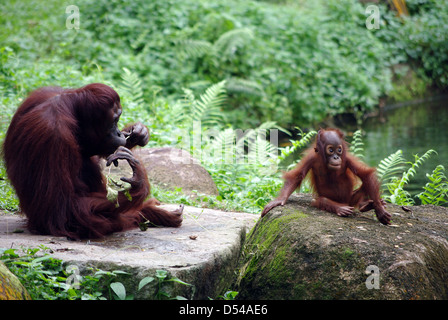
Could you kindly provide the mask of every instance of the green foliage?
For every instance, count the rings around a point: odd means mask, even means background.
[[[191,89],[184,89],[185,98],[178,115],[177,122],[181,123],[185,122],[191,125],[193,121],[201,122],[201,125],[205,127],[211,127],[221,125],[224,121],[224,117],[221,108],[226,97],[225,84],[225,80],[213,85],[206,89],[205,93],[200,95],[199,99],[196,99]]]
[[[208,59],[210,64],[217,65],[222,61],[227,60],[231,60],[239,48],[241,48],[252,40],[254,36],[252,30],[245,28],[233,29],[224,33],[213,43],[207,42],[209,41],[188,39],[180,40],[175,41],[180,54],[185,58],[190,59],[194,59],[203,58]]]
[[[121,76],[121,81],[117,81],[116,89],[120,96],[121,103],[126,112],[123,113],[119,121],[124,125],[135,122],[135,118],[137,118],[142,122],[147,124],[150,120],[150,115],[149,108],[145,107],[145,100],[147,100],[144,94],[143,83],[139,75],[126,68],[123,68],[123,73]],[[109,84],[114,87],[112,83]]]
[[[300,134],[301,138],[300,139],[292,140],[290,140],[291,145],[280,149],[280,154],[278,158],[278,162],[279,164],[283,161],[285,161],[289,156],[297,154],[298,151],[308,146],[313,138],[317,135],[317,131],[311,131],[305,134],[299,129],[301,128],[297,128],[302,133]],[[290,168],[295,165],[298,161],[294,161],[288,168]]]
[[[362,140],[362,131],[360,130],[358,130],[354,132],[351,144],[350,145],[350,149],[349,151],[357,157],[362,159],[364,156],[364,144]]]
[[[120,97],[126,101],[128,99],[137,105],[140,105],[144,103],[143,98],[143,92],[142,83],[138,75],[132,72],[128,68],[123,68],[124,73],[122,76],[122,83],[117,89],[120,93]]]
[[[137,119],[149,127],[151,132],[150,146],[179,146],[181,139],[192,134],[191,122],[200,121],[202,140],[200,146],[189,146],[189,151],[198,156],[217,184],[220,193],[218,197],[199,196],[200,204],[215,205],[257,213],[266,202],[275,196],[283,182],[277,169],[286,170],[296,163],[300,153],[314,135],[314,130],[275,154],[275,147],[264,138],[263,129],[268,137],[271,129],[299,124],[305,126],[341,112],[353,112],[358,116],[376,106],[378,98],[392,91],[390,65],[409,63],[417,79],[429,85],[432,78],[440,89],[446,88],[446,28],[447,6],[442,2],[430,0],[407,0],[410,17],[401,19],[380,3],[382,23],[379,30],[367,30],[365,26],[365,6],[356,0],[295,2],[287,1],[279,3],[231,0],[224,2],[198,0],[169,1],[83,0],[77,2],[81,15],[80,30],[65,29],[65,3],[54,0],[44,2],[7,0],[1,2],[0,33],[0,139],[2,139],[14,110],[29,91],[42,86],[53,85],[77,87],[96,81],[113,85],[121,95],[124,111],[121,123],[126,124]],[[397,152],[381,162],[378,171],[384,191],[405,168],[401,154]],[[18,209],[18,202],[7,180],[4,168],[0,165],[0,207],[13,211]],[[199,203],[176,192],[169,193],[154,188],[159,197],[187,203]],[[360,157],[363,152],[361,133],[356,132],[350,150]],[[234,128],[256,128],[238,134]],[[415,83],[419,93],[423,84]]]
[[[25,287],[33,300],[73,300],[77,299],[88,300],[104,300],[100,280],[106,282],[120,272],[97,272],[92,275],[81,276],[73,273],[74,278],[70,279],[72,269],[65,269],[62,261],[54,258],[48,254],[48,248],[41,246],[38,248],[26,248],[22,249],[22,253],[17,253],[17,249],[4,249],[0,250],[0,258],[5,264],[19,279]]]
[[[412,205],[416,203],[410,193],[405,188],[416,174],[419,167],[432,155],[437,152],[431,149],[421,156],[414,155],[414,162],[408,162],[403,156],[402,150],[398,150],[382,160],[380,162],[377,167],[377,174],[378,178],[381,182],[381,188],[383,192],[383,197],[385,200],[398,205]],[[432,174],[425,174],[430,181],[423,188],[425,191],[415,196],[420,199],[422,204],[443,205],[447,203],[448,187],[446,176],[444,174],[444,167],[441,164],[434,169]],[[353,142],[350,149],[360,151],[359,145],[363,145],[359,131],[354,134]],[[362,152],[357,155],[362,157]],[[408,165],[411,166],[407,169]]]
[[[277,176],[277,148],[266,139],[270,130],[276,128],[275,123],[267,122],[254,129],[244,130],[236,130],[229,128],[217,132],[213,139],[205,139],[201,154],[202,165],[209,171],[219,190],[221,199],[232,203],[231,208],[249,212],[258,213],[269,200],[273,197],[280,186],[281,181]]]
[[[403,157],[402,150],[398,150],[394,153],[393,153],[381,161],[378,166],[377,171],[378,178],[383,182],[383,185],[388,183],[397,175],[402,173],[405,169],[405,161],[406,161]]]
[[[187,286],[192,286],[176,277],[168,278],[168,272],[164,270],[156,270],[155,278],[151,276],[147,276],[140,281],[137,289],[137,293],[143,289],[147,285],[157,279],[158,282],[155,297],[156,300],[171,299],[171,294],[165,290],[164,285],[168,283],[173,282],[181,284]],[[113,293],[113,298],[116,300],[134,300],[135,297],[133,293],[128,295],[125,286],[120,282],[114,282],[110,284],[110,288]],[[182,300],[186,300],[185,297],[177,296],[173,299]]]
[[[238,292],[234,291],[228,291],[224,293],[224,295],[218,297],[218,298],[222,298],[224,300],[236,300],[236,296],[238,295]]]
[[[400,205],[412,205],[416,202],[412,198],[409,192],[404,189],[406,185],[410,182],[411,178],[415,176],[417,168],[426,160],[433,154],[436,153],[434,150],[429,150],[421,156],[414,155],[415,161],[406,163],[410,165],[410,168],[404,172],[402,174],[401,178],[393,177],[390,182],[386,184],[388,190],[390,194],[383,197],[389,202]]]
[[[167,283],[172,282],[178,283],[182,285],[188,286],[192,286],[189,284],[183,281],[176,277],[174,277],[168,278],[168,272],[164,270],[156,270],[156,275],[155,275],[158,280],[158,288],[156,294],[156,299],[160,300],[172,298],[169,292],[165,291],[163,285]],[[182,300],[186,300],[185,298],[180,296],[177,296],[173,299]]]
[[[423,187],[424,191],[416,196],[421,200],[422,204],[445,205],[448,203],[448,180],[445,174],[445,169],[443,165],[439,165],[433,170],[432,174],[425,174],[430,181]]]
[[[153,186],[153,195],[163,201],[259,213],[266,203],[276,196],[283,183],[280,172],[294,166],[317,132],[312,130],[279,151],[267,138],[276,129],[298,125],[304,127],[340,113],[351,112],[358,117],[375,107],[379,98],[390,93],[397,99],[420,96],[428,84],[446,90],[448,82],[448,23],[448,7],[445,2],[434,0],[407,0],[410,17],[401,18],[380,3],[382,24],[379,30],[368,31],[365,26],[365,5],[356,0],[280,1],[216,1],[192,0],[174,1],[80,0],[76,3],[81,13],[80,30],[65,29],[67,1],[5,0],[0,2],[0,141],[2,140],[14,111],[29,91],[45,86],[79,87],[91,82],[102,82],[112,85],[120,94],[124,110],[121,123],[126,124],[137,119],[149,127],[151,132],[150,146],[179,146],[181,139],[193,134],[192,122],[201,122],[201,144],[186,148],[202,161],[217,185],[220,196],[187,197],[177,190],[172,193]],[[135,298],[116,278],[120,271],[112,272],[94,270],[88,275],[78,275],[79,289],[67,286],[67,279],[72,276],[59,261],[47,255],[38,255],[39,250],[27,249],[21,254],[12,249],[3,251],[1,258],[16,273],[35,299],[90,299]],[[415,203],[406,187],[424,160],[435,152],[431,149],[421,157],[415,156],[414,162],[407,162],[400,149],[380,162],[378,172],[386,199],[392,203],[409,204]],[[443,166],[438,166],[428,177],[429,181],[418,196],[422,203],[444,205],[447,201],[447,184]],[[0,209],[18,211],[18,200],[7,179],[4,165],[0,162]],[[135,294],[153,281],[158,281],[157,298],[171,298],[164,288],[165,283],[179,280],[159,270],[155,276],[142,279]],[[390,66],[404,63],[412,68],[412,77],[408,84],[393,87]],[[363,153],[362,133],[358,130],[352,138],[351,151],[361,158]],[[228,292],[222,298],[234,298],[236,293]],[[301,190],[309,191],[305,184]]]
[[[13,212],[18,210],[19,204],[18,199],[14,190],[10,184],[7,177],[6,170],[3,164],[3,160],[0,160],[0,209],[2,209]]]
[[[448,7],[446,2],[434,0],[411,0],[407,1],[410,11],[410,17],[406,18],[403,29],[396,30],[405,44],[404,48],[407,54],[412,60],[415,63],[421,67],[419,70],[422,75],[433,80],[436,85],[441,88],[448,88],[448,68],[447,64],[448,58],[447,54],[448,50],[448,25],[442,22],[448,21]]]
[[[171,146],[182,148],[192,154],[210,173],[218,188],[219,196],[215,197],[200,195],[190,198],[175,192],[166,192],[156,188],[153,192],[159,199],[187,204],[222,208],[248,212],[258,213],[280,187],[281,181],[277,174],[277,147],[269,141],[269,135],[272,129],[285,131],[273,122],[266,122],[254,129],[235,129],[224,122],[220,109],[227,97],[225,87],[226,82],[222,81],[208,87],[196,99],[192,90],[186,89],[184,99],[175,103],[170,113],[176,128],[170,133],[173,137]]]
[[[405,188],[416,174],[419,167],[432,155],[437,152],[431,149],[421,156],[414,155],[415,162],[407,162],[403,155],[402,150],[398,150],[379,162],[377,169],[377,174],[378,178],[381,182],[381,186],[383,193],[388,192],[388,194],[382,194],[385,200],[398,205],[413,205],[415,202],[410,193]],[[447,203],[448,187],[446,176],[444,174],[444,167],[440,165],[436,167],[431,175],[426,175],[430,181],[423,188],[425,191],[415,196],[420,199],[423,204],[443,205]],[[351,151],[362,157],[362,150],[363,143],[361,137],[361,132],[357,130],[354,134],[351,146]],[[407,165],[411,166],[406,169]]]
[[[447,67],[447,51],[448,39],[447,24],[444,22],[448,20],[448,7],[446,1],[430,0],[407,0],[406,5],[409,12],[409,16],[405,16],[397,17],[396,12],[389,10],[386,5],[380,4],[381,18],[383,22],[381,28],[374,33],[383,43],[386,50],[391,53],[390,60],[393,65],[404,63],[410,64],[417,75],[413,75],[408,86],[408,90],[413,92],[406,92],[402,86],[404,84],[399,80],[397,83],[399,88],[395,88],[391,91],[395,98],[406,97],[416,97],[422,94],[424,87],[432,84],[441,89],[446,89],[448,84]]]
[[[419,76],[407,66],[404,65],[399,67],[397,65],[394,69],[394,75],[395,77],[393,89],[388,93],[388,100],[397,102],[408,101],[424,98],[428,93],[428,88],[430,81],[425,77]]]
[[[60,1],[50,0],[44,6],[37,1],[6,0],[0,4],[0,8],[4,14],[1,18],[0,46],[0,86],[11,92],[25,92],[44,85],[78,86],[91,80],[117,82],[124,76],[131,86],[136,84],[130,77],[129,70],[140,77],[145,89],[141,93],[149,102],[151,89],[158,87],[162,94],[173,100],[183,94],[184,87],[194,91],[225,80],[229,95],[227,104],[222,107],[229,121],[237,127],[254,126],[270,120],[287,127],[299,123],[303,126],[342,112],[352,112],[359,114],[372,109],[378,102],[378,98],[392,90],[390,64],[414,61],[420,78],[434,79],[441,89],[446,86],[446,34],[439,28],[446,28],[447,5],[438,2],[426,0],[424,10],[417,10],[422,1],[410,1],[413,13],[410,18],[401,20],[385,6],[381,6],[382,20],[386,21],[376,32],[365,28],[365,6],[355,0],[314,1],[301,3],[287,2],[281,5],[264,2],[231,0],[226,2],[186,0],[180,1],[134,1],[82,0],[77,2],[81,15],[80,30],[65,29],[64,5]],[[133,93],[136,105],[141,103],[140,94]]]
[[[81,275],[77,266],[71,265],[65,267],[63,261],[52,257],[49,253],[49,249],[42,245],[37,248],[24,248],[18,253],[18,249],[0,249],[0,260],[16,275],[27,290],[33,300],[105,300],[109,299],[122,300],[133,300],[136,294],[155,279],[158,281],[154,295],[155,299],[170,299],[171,295],[166,289],[166,284],[174,282],[187,286],[192,286],[175,277],[169,277],[167,271],[163,270],[156,270],[155,277],[147,276],[140,281],[135,294],[128,294],[124,285],[120,282],[111,282],[120,275],[125,276],[129,274],[121,270],[107,271],[90,268],[91,274]],[[178,296],[173,299],[186,299]]]

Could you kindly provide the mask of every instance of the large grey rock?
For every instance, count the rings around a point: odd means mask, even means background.
[[[377,221],[373,211],[346,218],[312,208],[309,204],[311,199],[309,195],[291,196],[285,207],[276,207],[258,222],[248,237],[240,266],[239,287],[235,290],[240,292],[237,298],[246,299],[448,299],[448,208],[428,206],[411,207],[409,212],[398,206],[386,205],[392,216],[392,226],[384,226]]]
[[[177,188],[182,188],[182,192],[189,195],[193,195],[196,191],[201,194],[212,195],[218,195],[219,193],[217,188],[209,173],[201,165],[199,161],[195,159],[187,152],[183,150],[169,147],[162,148],[137,148],[132,151],[145,167],[147,172],[150,183],[173,191]],[[116,168],[112,166],[104,168],[104,173],[107,175],[111,173],[115,179],[119,178],[124,175],[131,175],[132,171],[126,161],[119,161],[119,166]]]
[[[257,215],[190,207],[185,207],[183,225],[179,228],[150,228],[146,231],[134,230],[114,234],[101,240],[81,241],[70,241],[65,238],[30,234],[25,228],[24,219],[16,215],[0,215],[0,248],[38,247],[43,244],[50,249],[55,257],[66,261],[66,266],[75,265],[82,271],[89,267],[110,271],[121,270],[128,272],[131,276],[124,276],[119,279],[130,292],[137,288],[139,281],[147,276],[155,276],[157,270],[167,270],[170,277],[176,277],[194,286],[187,286],[171,282],[165,290],[173,297],[178,295],[191,299],[199,299],[216,298],[230,288],[247,231],[254,225],[259,216]],[[154,281],[136,296],[140,299],[153,299],[158,281]],[[167,209],[171,210],[178,205],[163,205]],[[25,230],[21,233],[14,233],[15,230]]]

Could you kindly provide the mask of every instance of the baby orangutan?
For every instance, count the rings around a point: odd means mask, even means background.
[[[278,197],[266,205],[262,213],[262,217],[276,206],[284,205],[290,196],[301,184],[306,175],[311,171],[311,182],[315,195],[310,205],[315,207],[344,217],[352,214],[354,209],[358,208],[362,213],[374,209],[377,217],[381,224],[389,225],[391,216],[385,209],[385,202],[380,198],[379,183],[375,175],[375,169],[367,166],[347,151],[347,145],[341,131],[337,129],[322,129],[318,133],[315,146],[307,150],[304,157],[295,168],[284,175],[285,183]],[[357,176],[363,184],[354,191]]]

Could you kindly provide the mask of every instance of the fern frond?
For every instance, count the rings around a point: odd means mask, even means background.
[[[185,105],[190,106],[195,102],[195,98],[194,94],[192,90],[187,88],[183,88],[184,96],[184,101],[183,101]]]
[[[350,152],[359,158],[363,158],[364,156],[364,144],[362,138],[362,131],[360,130],[358,130],[354,132],[351,144],[350,145]]]
[[[202,127],[208,127],[220,125],[224,124],[224,116],[221,110],[221,107],[226,98],[225,81],[221,81],[221,82],[211,85],[197,100],[191,89],[183,89],[184,93],[184,98],[181,104],[183,109],[180,113],[177,118],[192,122],[195,121],[201,122]]]
[[[415,160],[414,163],[408,162],[406,163],[412,165],[408,170],[402,173],[401,179],[397,178],[392,178],[392,182],[386,183],[390,196],[385,196],[386,200],[398,205],[410,205],[414,204],[414,200],[411,198],[410,193],[404,190],[405,186],[409,183],[411,179],[416,173],[416,169],[420,166],[434,153],[436,153],[434,150],[430,149],[421,157],[417,155],[414,156]]]
[[[142,83],[138,75],[132,72],[128,68],[123,68],[124,73],[121,75],[122,81],[117,90],[120,92],[120,96],[122,96],[138,105],[143,103],[143,94]]]
[[[267,130],[269,131],[273,129],[277,129],[277,130],[282,132],[288,135],[291,135],[290,131],[278,125],[277,124],[275,121],[266,121],[259,125],[259,127],[257,127],[257,130]]]
[[[203,154],[207,156],[209,154],[215,154],[223,152],[223,157],[209,158],[215,166],[219,161],[218,159],[224,160],[223,164],[231,165],[235,164],[240,165],[255,165],[253,168],[263,169],[276,163],[278,152],[277,146],[273,144],[267,139],[268,129],[272,129],[274,122],[266,123],[255,129],[249,129],[245,131],[237,130],[230,128],[222,130],[211,139],[202,139],[206,142],[203,148]]]
[[[387,184],[387,187],[389,191],[390,195],[388,197],[387,195],[383,196],[383,198],[391,203],[398,205],[413,205],[414,201],[411,196],[409,192],[405,190],[401,184],[401,179],[395,178],[391,182]]]
[[[256,82],[251,80],[241,78],[233,77],[227,80],[227,84],[226,88],[228,93],[230,94],[234,93],[239,94],[244,94],[250,96],[257,97],[261,97],[265,95],[263,87]]]
[[[431,149],[426,152],[421,157],[417,155],[414,155],[415,161],[414,163],[415,167],[419,167],[422,164],[428,159],[429,159],[431,155],[436,154],[438,153],[435,150]]]
[[[448,180],[445,174],[445,169],[443,165],[439,165],[433,170],[432,174],[425,174],[430,181],[423,187],[424,191],[416,196],[418,198],[421,200],[422,204],[431,204],[439,206],[444,205],[448,203]]]
[[[380,162],[377,168],[377,175],[380,180],[385,182],[391,179],[398,174],[401,174],[405,169],[404,163],[406,162],[403,156],[402,150],[397,150],[396,152],[391,154]]]
[[[289,156],[296,152],[296,151],[305,147],[308,145],[317,133],[317,131],[311,131],[306,134],[302,136],[300,140],[291,140],[291,146],[288,146],[280,149],[281,153],[279,157],[278,158],[278,163],[279,163],[284,160]]]
[[[170,107],[173,121],[180,127],[182,127],[182,125],[187,123],[190,119],[189,114],[185,111],[188,110],[190,105],[187,101],[188,101],[187,95],[185,91],[189,89],[182,89],[184,90],[184,100],[179,100],[174,103],[171,104]]]
[[[186,39],[184,40],[179,40],[174,43],[177,49],[178,53],[179,53],[186,58],[193,59],[200,58],[207,54],[214,53],[214,47],[210,42],[203,40]]]
[[[142,46],[146,45],[147,41],[148,35],[150,31],[149,29],[146,29],[133,41],[132,42],[130,45],[133,49],[137,49]]]
[[[191,112],[193,120],[197,121],[201,121],[204,126],[210,125],[208,126],[216,125],[224,121],[224,117],[222,112],[221,107],[226,98],[225,81],[220,81],[222,82],[217,83],[206,89],[205,93],[201,95],[198,99],[193,102]]]
[[[229,57],[235,54],[238,48],[241,47],[250,41],[253,37],[253,33],[250,29],[246,28],[242,28],[238,29],[234,29],[227,32],[223,34],[218,38],[214,44],[215,51],[219,53],[224,56]]]
[[[410,162],[407,163],[411,164],[411,166],[408,170],[407,172],[404,172],[401,180],[401,183],[404,187],[404,185],[409,183],[410,179],[415,176],[416,172],[416,169],[422,165],[432,154],[436,153],[438,153],[434,150],[431,149],[426,152],[421,157],[417,155],[414,155],[415,161],[414,163]]]

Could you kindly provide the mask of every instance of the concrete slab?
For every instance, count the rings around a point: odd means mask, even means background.
[[[25,227],[25,219],[17,215],[0,215],[0,248],[36,247],[40,245],[44,245],[53,251],[52,256],[76,265],[100,267],[104,270],[127,270],[141,277],[157,269],[167,270],[172,274],[196,286],[194,298],[202,299],[217,293],[219,285],[227,275],[215,274],[225,270],[225,274],[234,274],[235,268],[231,272],[227,269],[237,266],[237,262],[246,234],[258,220],[259,215],[234,212],[226,212],[203,208],[185,207],[183,225],[179,228],[150,228],[146,231],[134,230],[114,234],[100,240],[80,241],[71,241],[66,238],[31,234]],[[215,288],[207,279],[211,280],[211,276],[217,282]],[[171,211],[177,205],[162,205]],[[206,283],[208,288],[203,290],[199,287]],[[17,230],[23,230],[23,233],[16,233]]]

